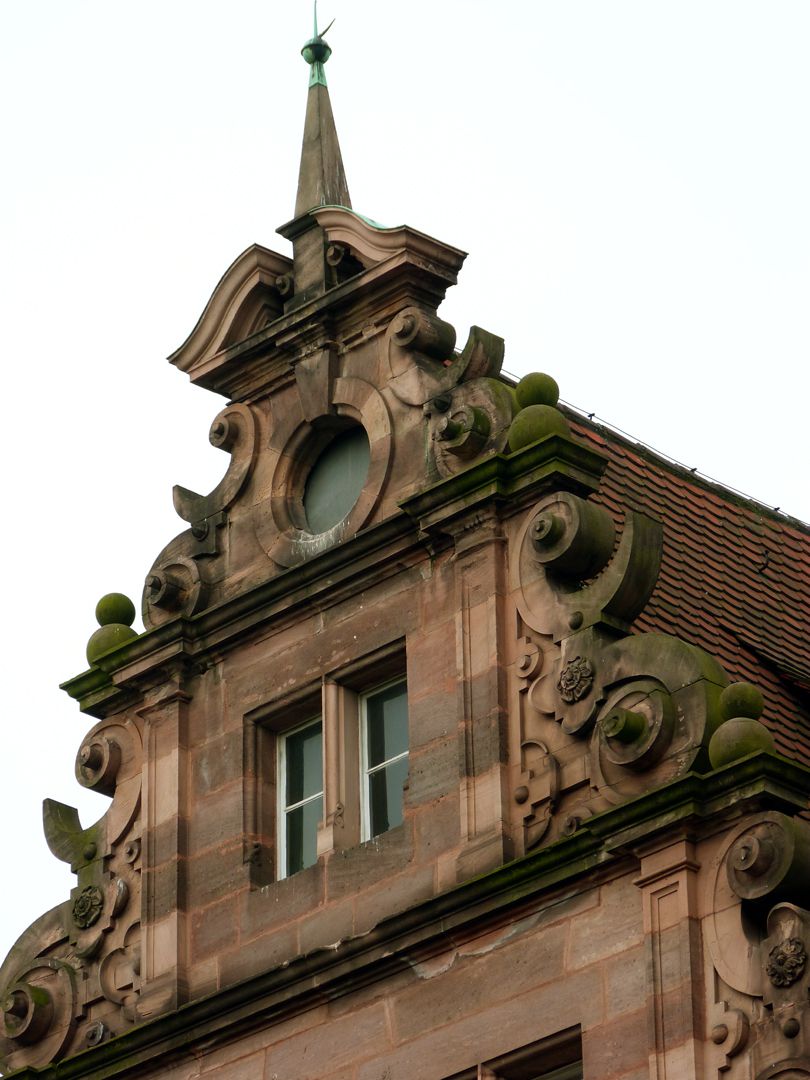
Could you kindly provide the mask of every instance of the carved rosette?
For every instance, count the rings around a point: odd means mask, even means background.
[[[102,912],[104,901],[104,896],[101,890],[93,884],[82,889],[76,897],[72,906],[72,913],[73,921],[79,929],[86,929],[94,925],[98,920]]]
[[[807,954],[804,942],[799,938],[790,938],[776,943],[769,952],[765,970],[767,976],[774,987],[783,988],[790,987],[801,978],[804,973],[807,962]]]
[[[557,684],[557,690],[562,701],[568,704],[573,704],[583,699],[591,692],[594,682],[594,670],[593,665],[587,657],[576,656],[565,664],[562,669]]]

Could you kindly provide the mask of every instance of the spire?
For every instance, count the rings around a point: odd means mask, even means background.
[[[332,50],[324,38],[332,23],[320,34],[317,24],[317,0],[315,0],[314,35],[300,51],[311,69],[295,211],[295,218],[318,206],[338,205],[350,208],[351,204],[326,81],[324,67]]]

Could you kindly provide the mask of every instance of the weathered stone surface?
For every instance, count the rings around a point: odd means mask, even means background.
[[[188,340],[170,359],[193,380],[230,398],[211,426],[210,441],[225,453],[223,479],[205,496],[176,486],[174,505],[188,528],[166,545],[145,576],[143,635],[131,631],[132,605],[116,593],[102,599],[88,655],[93,667],[66,687],[97,722],[78,749],[77,782],[112,799],[101,821],[86,828],[72,807],[48,799],[43,818],[49,848],[77,877],[63,905],[34,923],[0,970],[2,1067],[44,1069],[47,1076],[229,1077],[233,1080],[420,1080],[545,1074],[582,1056],[586,1075],[606,1080],[767,1076],[810,1050],[805,896],[810,878],[806,772],[757,751],[773,749],[758,690],[730,680],[712,656],[645,619],[661,565],[666,516],[595,497],[608,459],[584,441],[552,378],[534,373],[514,387],[501,373],[504,341],[475,326],[458,352],[455,331],[436,311],[465,253],[407,227],[384,229],[352,212],[322,68],[330,49],[317,29],[304,51],[312,71],[296,218],[280,230],[293,243],[293,260],[254,245],[229,268]],[[363,429],[369,469],[341,519],[313,526],[311,472],[347,433]],[[310,797],[324,820],[312,823],[314,864],[285,878],[286,824]],[[292,748],[298,727],[319,722],[323,749],[302,795]],[[395,718],[373,716],[377,691],[407,682],[407,780],[403,786],[405,744]],[[392,827],[367,840],[382,810],[370,794],[388,769],[401,769],[391,794]]]

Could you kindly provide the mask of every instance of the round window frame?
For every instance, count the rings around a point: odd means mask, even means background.
[[[290,475],[289,482],[289,508],[290,518],[295,528],[312,536],[320,536],[331,531],[349,517],[365,488],[371,463],[371,444],[365,427],[353,419],[340,414],[319,418],[312,424]],[[327,529],[316,532],[310,527],[306,507],[306,493],[308,484],[313,471],[333,443],[342,435],[353,430],[360,430],[365,435],[369,451],[369,462],[363,482],[350,509],[342,518]]]
[[[392,450],[391,420],[384,399],[374,386],[358,378],[344,377],[335,379],[331,402],[332,411],[308,420],[300,420],[283,443],[273,475],[270,501],[271,515],[278,532],[267,550],[271,558],[281,566],[292,567],[350,538],[367,523],[380,501],[391,468]],[[345,517],[325,532],[314,534],[309,530],[304,507],[304,492],[311,469],[335,436],[355,425],[364,428],[369,444],[369,464],[365,482],[354,505]]]

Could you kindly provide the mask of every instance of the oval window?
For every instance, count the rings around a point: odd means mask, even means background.
[[[308,529],[314,534],[326,532],[345,518],[356,502],[366,481],[370,458],[370,447],[365,429],[359,426],[353,426],[339,434],[327,445],[315,462],[306,481],[303,502]]]

